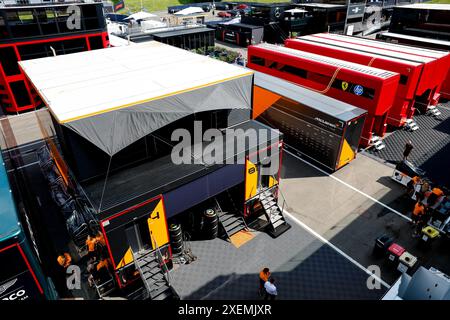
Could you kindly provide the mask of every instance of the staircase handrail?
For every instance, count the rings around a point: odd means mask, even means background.
[[[147,294],[145,298],[146,299],[150,297],[150,288],[149,288],[147,283],[144,278],[144,274],[140,266],[139,265],[137,257],[135,253],[130,246],[130,250],[132,254],[133,260],[134,263],[136,268],[137,268],[140,275],[144,283],[145,289],[146,287]]]
[[[171,286],[171,282],[170,271],[166,265],[164,261],[163,256],[161,250],[156,241],[151,231],[150,233],[151,239],[154,244],[156,257],[160,265],[167,283],[170,287]]]

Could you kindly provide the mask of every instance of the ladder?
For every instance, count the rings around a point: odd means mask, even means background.
[[[145,250],[139,253],[132,252],[135,266],[138,271],[146,289],[146,294],[144,299],[156,300],[177,299],[178,296],[170,283],[170,278],[169,271],[164,262],[163,256],[160,249],[156,243],[156,242],[151,234],[152,242],[155,243],[156,250]]]
[[[434,117],[441,115],[441,113],[437,108],[436,106],[429,106],[427,109],[427,110],[426,114]]]
[[[219,221],[223,228],[225,232],[228,241],[231,241],[231,236],[242,230],[249,230],[243,216],[236,212],[231,212],[223,211],[216,196],[214,198],[216,206],[216,210]]]
[[[268,233],[275,238],[279,236],[283,233],[290,229],[291,227],[287,222],[283,214],[283,210],[279,207],[278,202],[274,195],[273,188],[264,190],[260,193],[257,196],[264,210],[264,213],[269,223],[268,227],[269,227]]]
[[[419,129],[419,127],[416,122],[412,119],[407,119],[405,122],[405,129],[409,131],[415,131]]]
[[[385,148],[386,146],[383,142],[381,138],[379,136],[373,135],[372,136],[371,140],[370,138],[370,143],[375,149],[379,151]]]
[[[279,35],[279,39],[281,39],[281,42],[279,43],[284,43],[285,40],[289,38],[289,37],[279,25],[279,23],[275,22],[277,23],[271,23],[269,24],[274,32],[274,34],[278,34]]]

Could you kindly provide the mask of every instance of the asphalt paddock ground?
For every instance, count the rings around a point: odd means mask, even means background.
[[[388,234],[419,259],[419,264],[426,267],[433,266],[450,275],[450,261],[448,253],[448,243],[441,239],[428,248],[420,246],[417,239],[411,238],[412,230],[407,220],[412,203],[403,198],[404,188],[390,179],[393,168],[361,154],[353,162],[331,175],[285,152],[283,158],[281,189],[287,204],[288,220],[293,227],[277,239],[273,239],[264,233],[257,233],[255,238],[238,249],[231,244],[221,239],[191,242],[192,251],[199,259],[188,265],[182,265],[171,272],[173,285],[183,299],[260,299],[257,293],[259,269],[266,266],[271,269],[276,280],[280,299],[380,299],[387,289],[383,284],[380,289],[369,290],[367,286],[368,273],[364,268],[377,265],[381,270],[380,278],[390,285],[401,275],[394,266],[389,264],[385,258],[376,258],[372,254],[375,238],[382,234]],[[41,243],[44,258],[47,262],[46,273],[56,278],[59,276],[55,267],[55,254],[60,251],[73,250],[64,225],[46,187],[46,183],[37,164],[35,152],[39,145],[33,143],[17,148],[23,156],[19,170],[24,173],[30,187],[29,197],[34,198],[39,225],[43,231]],[[74,296],[92,297],[92,292],[84,286],[80,292],[73,293]]]
[[[360,153],[353,162],[331,175],[286,152],[283,156],[283,161],[281,185],[282,194],[286,199],[288,210],[292,215],[364,267],[379,266],[381,273],[380,277],[390,285],[400,276],[395,265],[390,264],[385,257],[375,257],[372,253],[376,238],[381,235],[386,234],[412,254],[418,257],[418,264],[427,267],[433,266],[450,275],[450,266],[449,243],[445,238],[439,239],[430,247],[422,246],[418,239],[412,237],[413,229],[408,220],[414,204],[404,196],[405,192],[404,188],[389,177],[394,169]]]
[[[249,300],[262,299],[258,294],[258,273],[264,267],[270,268],[279,294],[277,299],[332,299],[336,300],[369,299],[380,299],[387,289],[382,284],[370,290],[367,285],[370,275],[328,245],[323,242],[292,220],[288,218],[292,228],[274,240],[268,234],[256,232],[256,237],[239,248],[219,238],[212,240],[190,242],[193,254],[199,259],[188,265],[182,265],[171,273],[172,283],[182,299],[192,300],[203,299],[219,300],[228,299]]]
[[[413,132],[402,130],[396,130],[389,134],[384,140],[387,147],[380,151],[370,149],[366,151],[373,156],[389,163],[396,164],[402,160],[405,143],[410,139],[414,147],[409,157],[410,161],[421,168],[426,171],[426,176],[436,183],[444,185],[450,188],[450,102],[438,104],[441,115],[437,117],[433,117],[425,115],[415,115],[414,118],[419,125],[419,129]]]
[[[260,299],[257,293],[259,270],[267,265],[276,277],[281,299],[379,299],[387,288],[381,285],[380,289],[368,290],[366,283],[369,275],[339,253],[290,219],[292,228],[275,240],[264,233],[255,232],[256,237],[238,249],[228,242],[220,238],[210,241],[197,241],[191,242],[192,251],[199,259],[190,265],[184,265],[170,272],[174,286],[183,299]],[[21,173],[29,188],[28,201],[34,205],[29,211],[38,230],[38,244],[41,249],[41,258],[45,262],[44,272],[53,278],[57,288],[63,297],[72,297],[95,298],[95,293],[85,284],[87,274],[83,273],[83,289],[72,292],[64,292],[64,280],[56,263],[56,255],[61,252],[70,252],[75,262],[83,265],[83,260],[78,261],[76,251],[68,234],[61,214],[51,198],[46,181],[40,170],[37,160],[36,152],[43,143],[32,143],[16,148],[21,166],[15,170],[7,152],[3,152],[10,174]]]

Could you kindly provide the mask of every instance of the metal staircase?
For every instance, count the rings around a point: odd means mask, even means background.
[[[170,283],[170,278],[169,271],[164,262],[162,254],[159,247],[157,245],[154,251],[148,250],[138,253],[133,252],[134,263],[140,275],[145,287],[147,293],[145,299],[155,300],[178,299],[178,296]]]
[[[274,35],[278,35],[278,39],[281,41],[278,43],[284,43],[285,40],[289,38],[289,34],[288,36],[285,31],[281,28],[278,22],[274,22],[276,23],[269,23],[269,25],[273,31],[274,33]]]
[[[386,146],[383,142],[380,136],[372,135],[372,137],[370,141],[370,145],[374,147],[375,149],[379,151],[385,148]]]
[[[259,200],[263,208],[264,212],[269,224],[268,227],[269,228],[268,232],[271,236],[275,238],[279,236],[283,233],[290,229],[291,227],[287,222],[283,214],[283,209],[279,207],[278,202],[273,193],[273,188],[271,189],[267,189],[258,194]]]
[[[415,131],[419,129],[419,127],[417,123],[412,119],[407,119],[405,122],[405,129],[409,131]]]
[[[441,113],[437,108],[436,106],[429,106],[427,109],[426,114],[434,117],[441,115]]]
[[[216,210],[220,224],[221,224],[224,230],[228,240],[230,240],[231,236],[242,230],[246,230],[248,229],[247,225],[244,220],[242,215],[238,212],[234,211],[223,211],[220,205],[217,197],[214,198],[216,205]]]

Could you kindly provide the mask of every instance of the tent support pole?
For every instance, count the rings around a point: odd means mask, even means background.
[[[97,213],[100,213],[103,200],[104,195],[106,188],[106,186],[109,174],[111,164],[113,156],[111,154],[109,161],[107,170],[105,180],[103,187],[101,196],[98,211],[97,209]]]

